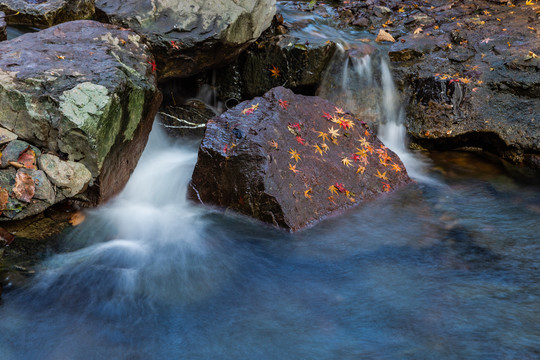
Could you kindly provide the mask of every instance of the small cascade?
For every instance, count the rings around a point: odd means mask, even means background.
[[[425,174],[426,162],[418,155],[411,152],[406,145],[406,129],[404,123],[404,116],[398,93],[392,78],[391,72],[385,59],[371,46],[363,44],[356,44],[356,48],[345,43],[338,45],[338,50],[324,75],[317,95],[327,99],[348,110],[372,127],[378,129],[378,136],[389,148],[397,154],[403,162],[410,176],[416,180],[424,183],[435,181]]]

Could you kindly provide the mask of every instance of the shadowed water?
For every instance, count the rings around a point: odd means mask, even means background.
[[[65,237],[65,243],[72,251],[54,256],[42,264],[39,273],[29,287],[5,294],[0,310],[0,358],[4,360],[37,359],[354,359],[534,359],[540,356],[539,232],[540,196],[537,178],[524,178],[489,161],[463,156],[435,158],[432,174],[442,185],[420,185],[371,201],[298,234],[285,234],[247,219],[195,206],[185,200],[186,186],[196,160],[196,145],[172,145],[155,128],[149,144],[125,191],[113,203],[90,212],[86,221]]]

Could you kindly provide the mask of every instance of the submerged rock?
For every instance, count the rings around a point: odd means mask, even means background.
[[[9,218],[21,219],[44,210],[52,204],[74,197],[90,206],[105,201],[122,189],[135,166],[144,147],[161,99],[152,67],[151,55],[139,36],[131,31],[92,21],[75,21],[62,24],[37,33],[23,35],[13,40],[0,43],[0,119],[2,142],[8,142],[1,150],[3,172],[15,168],[25,168],[22,173],[31,177],[37,185],[32,199],[22,194],[17,199],[10,195],[10,210],[3,213]],[[12,191],[13,181],[7,181],[8,191]]]
[[[111,23],[130,28],[147,38],[156,57],[157,69],[160,78],[187,77],[209,68],[224,64],[232,60],[238,55],[268,27],[275,12],[275,0],[226,0],[220,1],[188,0],[159,0],[155,1],[123,0],[96,0],[96,11],[99,19]]]
[[[411,182],[399,158],[382,144],[369,128],[331,103],[321,98],[298,95],[282,87],[272,89],[261,98],[245,102],[208,122],[189,189],[190,197],[203,203],[228,208],[282,228],[295,231],[310,225],[323,218],[377,196],[384,192],[391,191]]]
[[[92,17],[94,13],[94,0],[0,0],[0,10],[5,12],[9,16],[7,20],[10,24],[27,25],[43,28],[45,28],[68,21],[88,19]]]

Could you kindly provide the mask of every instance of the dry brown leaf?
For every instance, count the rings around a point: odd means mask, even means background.
[[[4,240],[6,244],[6,245],[10,245],[15,238],[15,236],[7,231],[7,230],[1,227],[0,228],[0,240]]]
[[[33,178],[28,174],[18,171],[16,175],[15,184],[13,188],[13,192],[18,200],[25,202],[30,202],[33,197],[35,193],[35,184]]]
[[[6,211],[6,206],[9,199],[9,192],[5,189],[1,187],[0,188],[0,216],[5,209]]]
[[[385,31],[381,29],[380,30],[375,40],[377,42],[381,42],[386,41],[391,42],[395,42],[395,40],[392,35]]]
[[[19,163],[23,164],[24,167],[28,169],[37,169],[36,162],[36,154],[34,150],[33,151],[29,145],[23,152],[21,152],[17,161]]]

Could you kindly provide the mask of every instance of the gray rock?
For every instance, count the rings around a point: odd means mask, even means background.
[[[17,170],[11,167],[11,168],[0,170],[0,187],[1,187],[5,189],[9,192],[11,191],[15,183],[15,178]]]
[[[16,162],[23,151],[24,151],[30,146],[32,150],[36,153],[36,158],[41,155],[41,151],[37,147],[33,146],[26,142],[21,140],[14,140],[9,142],[6,147],[2,150],[1,163],[0,167],[5,168],[9,166],[9,162]]]
[[[111,197],[123,188],[135,166],[144,147],[161,99],[152,67],[152,56],[140,36],[131,31],[92,21],[83,20],[64,23],[37,33],[26,34],[12,40],[0,43],[0,125],[46,153],[58,154],[71,162],[78,162],[77,169],[85,168],[91,173],[90,180],[84,172],[84,180],[71,185],[67,196],[75,195],[89,183],[85,196],[94,205]],[[48,175],[54,171],[48,168]]]
[[[49,180],[46,175],[44,171],[40,170],[26,169],[20,169],[19,171],[26,173],[31,176],[34,180],[35,186],[35,190],[34,199],[44,200],[46,202],[50,205],[55,203],[55,191],[54,187]]]
[[[66,197],[71,197],[80,193],[90,181],[92,179],[92,175],[88,169],[80,162],[66,161],[62,161],[56,156],[49,154],[43,154],[38,161],[40,169],[41,169],[45,172],[52,183],[61,188]]]
[[[2,145],[10,142],[17,139],[18,137],[17,135],[10,131],[4,128],[0,127],[0,145]]]
[[[88,19],[92,17],[94,13],[94,0],[0,0],[0,10],[10,15],[6,20],[11,24],[29,25],[44,28],[52,26],[63,22],[75,20]]]
[[[100,20],[130,28],[147,38],[157,59],[157,70],[160,78],[177,77],[187,77],[206,69],[218,66],[232,60],[264,31],[269,26],[276,9],[275,6],[276,0],[226,0],[218,1],[196,0],[156,0],[152,1],[126,0],[96,0],[96,9],[101,16]]]

